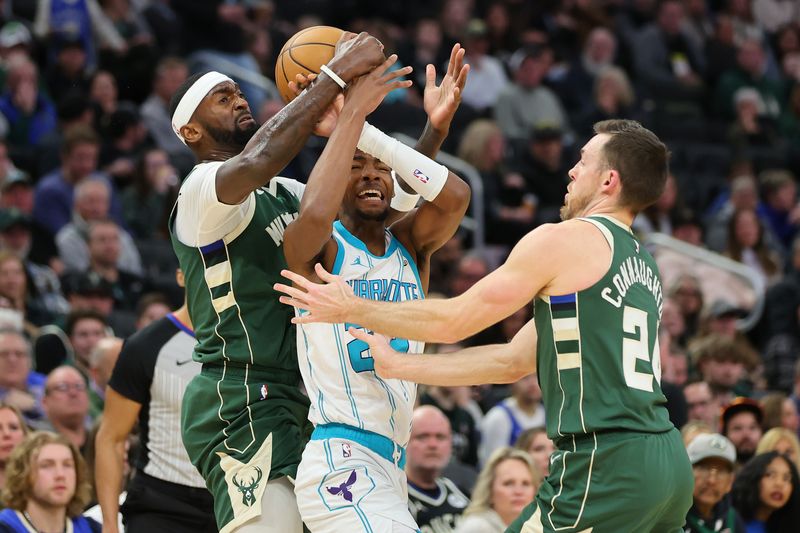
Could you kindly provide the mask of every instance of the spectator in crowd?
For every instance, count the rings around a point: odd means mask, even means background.
[[[698,104],[704,90],[703,75],[705,67],[701,52],[696,47],[695,42],[684,33],[683,28],[685,13],[683,2],[676,0],[668,0],[659,3],[657,17],[655,22],[643,28],[635,42],[634,56],[636,73],[648,95],[660,101],[673,101],[678,100]]]
[[[104,174],[97,172],[97,162],[99,151],[99,140],[96,134],[87,127],[76,126],[65,133],[62,151],[62,167],[43,177],[37,185],[35,192],[33,218],[54,236],[64,226],[70,222],[74,203],[73,198],[75,186],[87,179],[109,180]],[[110,214],[118,223],[122,223],[121,208],[112,187]]]
[[[466,29],[465,42],[466,54],[464,60],[470,67],[470,74],[462,95],[462,100],[464,104],[479,112],[483,112],[494,107],[500,95],[509,84],[504,67],[500,60],[488,54],[489,50],[488,27],[484,21],[479,19],[472,19]]]
[[[485,464],[474,487],[471,502],[464,512],[462,520],[455,533],[502,533],[520,513],[524,507],[532,501],[541,480],[540,475],[527,452],[507,447],[503,447],[494,451]]]
[[[109,185],[106,181],[98,180],[88,180],[82,182],[75,187],[72,221],[60,229],[56,236],[56,243],[66,271],[86,271],[90,265],[89,237],[90,227],[94,222],[107,221],[111,198],[111,190]],[[120,249],[117,263],[117,267],[139,276],[142,274],[142,260],[131,235],[120,227],[118,232]]]
[[[785,251],[790,249],[798,228],[800,210],[797,198],[797,185],[793,174],[786,170],[766,170],[759,175],[759,180],[762,186],[764,203],[763,214],[773,235],[777,238]]]
[[[69,366],[62,366],[53,370],[47,377],[43,402],[44,409],[50,429],[65,437],[68,441],[82,451],[88,442],[89,408],[89,402],[85,378],[76,368]]]
[[[90,365],[90,354],[100,340],[107,336],[107,323],[103,315],[96,310],[84,308],[72,311],[67,317],[65,330],[74,353],[74,365],[88,380]]]
[[[138,303],[136,313],[136,331],[141,330],[151,323],[164,317],[170,312],[169,302],[163,294],[157,293],[150,293],[142,296]]]
[[[765,431],[777,427],[783,427],[797,434],[800,427],[797,408],[792,400],[786,395],[782,393],[769,393],[760,400],[762,409],[764,413],[764,418],[762,426]]]
[[[511,388],[512,396],[502,401],[487,412],[480,426],[482,438],[479,449],[479,459],[481,464],[485,464],[494,451],[502,447],[513,446],[522,432],[526,429],[545,426],[545,416],[544,407],[541,402],[542,394],[536,374],[532,374],[515,382]]]
[[[490,269],[487,260],[483,256],[478,253],[471,253],[465,255],[458,261],[458,265],[450,280],[449,287],[449,296],[456,296],[463,293],[489,273]]]
[[[472,415],[463,407],[459,403],[455,388],[447,387],[427,387],[420,394],[419,401],[420,405],[432,405],[444,413],[449,422],[452,438],[452,453],[454,460],[470,467],[475,467],[478,463],[478,445],[480,437],[476,421]]]
[[[707,80],[710,87],[716,87],[719,79],[722,74],[737,68],[737,49],[734,43],[734,27],[733,20],[730,16],[723,14],[719,14],[714,21],[714,33],[707,42],[705,47],[706,73],[705,79]]]
[[[494,117],[506,137],[513,141],[525,141],[536,125],[547,123],[562,131],[570,129],[567,115],[557,95],[542,83],[552,60],[552,51],[545,46],[526,46],[515,52],[509,60],[511,69],[514,74],[514,81],[499,95],[494,110]]]
[[[526,184],[526,189],[536,196],[537,212],[536,220],[540,223],[554,222],[559,220],[558,212],[563,203],[565,190],[569,180],[568,171],[570,167],[569,155],[565,149],[564,131],[552,123],[543,122],[535,124],[530,131],[530,138],[525,149],[513,164],[514,170],[525,178]]]
[[[764,238],[764,228],[761,221],[755,211],[751,209],[737,209],[729,221],[728,232],[728,243],[725,255],[754,269],[766,283],[774,283],[782,271],[782,266],[780,257],[766,245]]]
[[[634,219],[632,229],[639,234],[646,235],[653,232],[663,233],[668,235],[672,234],[672,214],[678,202],[678,186],[674,175],[670,173],[667,178],[663,192],[655,204],[647,208]]]
[[[189,73],[188,67],[182,59],[175,57],[166,57],[160,61],[156,68],[152,91],[149,97],[145,100],[140,109],[141,116],[150,136],[158,147],[168,155],[172,164],[181,169],[182,173],[187,173],[194,163],[194,157],[190,150],[181,142],[174,133],[171,124],[171,118],[168,112],[170,98],[186,79]]]
[[[443,475],[444,469],[450,460],[452,447],[452,435],[449,420],[437,407],[426,405],[414,409],[410,438],[407,448],[406,472],[408,484],[409,510],[423,533],[452,533],[456,530],[464,510],[470,501],[453,481]]]
[[[760,455],[768,452],[775,451],[788,457],[794,464],[797,469],[800,462],[800,442],[798,439],[797,432],[783,427],[774,427],[763,434],[756,449],[756,455]]]
[[[99,157],[99,165],[105,173],[109,175],[118,187],[128,187],[132,181],[136,162],[143,151],[147,140],[147,131],[135,106],[127,102],[120,105],[108,118],[108,123],[104,124],[103,131],[105,139]]]
[[[535,465],[544,479],[549,473],[550,458],[555,449],[553,442],[547,435],[546,427],[537,427],[527,429],[520,434],[514,446],[516,448],[527,452],[531,457]]]
[[[97,522],[80,514],[91,498],[91,484],[85,462],[75,446],[62,436],[47,432],[36,432],[31,434],[14,450],[7,464],[6,485],[3,490],[3,500],[8,507],[0,513],[0,533],[23,533],[31,531],[73,531],[77,533],[101,533],[101,526]]]
[[[167,220],[177,193],[176,189],[179,184],[177,171],[171,164],[166,152],[159,148],[152,148],[144,151],[137,162],[132,183],[122,192],[122,203],[126,224],[137,239],[144,239],[163,238],[166,234]],[[178,138],[173,133],[172,138]]]
[[[9,61],[8,68],[7,89],[0,98],[0,111],[8,122],[9,130],[6,139],[9,144],[16,147],[26,147],[31,150],[46,135],[54,130],[56,126],[56,113],[54,105],[39,89],[38,69],[35,63],[22,56],[18,56]]]
[[[10,404],[0,401],[0,492],[5,485],[5,470],[10,456],[14,449],[23,441],[29,430],[24,418],[18,408]]]
[[[736,394],[735,388],[745,376],[746,369],[755,367],[756,362],[750,349],[730,337],[718,334],[712,334],[697,339],[689,345],[695,365],[703,380],[710,386],[714,401],[717,405],[724,406],[732,402]]]
[[[73,311],[90,311],[98,315],[105,323],[107,329],[124,339],[135,331],[135,318],[134,313],[124,310],[115,310],[115,287],[96,272],[91,271],[80,273],[71,273],[66,275],[63,281],[66,295]]]
[[[762,98],[756,89],[749,87],[743,87],[736,90],[733,98],[735,117],[728,130],[728,142],[734,150],[745,153],[754,149],[765,149],[779,144],[778,131],[778,126],[774,117],[766,116],[758,111],[764,107]]]
[[[702,533],[711,532],[746,533],[744,522],[733,507],[729,494],[733,485],[736,454],[733,444],[724,436],[717,434],[703,434],[696,437],[689,443],[687,450],[694,474],[693,504],[687,516],[684,533]]]
[[[45,388],[45,376],[32,370],[32,358],[30,342],[16,330],[0,330],[0,401],[17,409],[24,414],[26,423],[33,424],[40,423],[44,415],[42,404]]]
[[[105,133],[110,124],[111,117],[119,108],[120,103],[118,89],[116,80],[112,74],[106,70],[97,70],[92,76],[90,81],[89,96],[91,102],[95,110],[95,121],[94,125],[96,130],[101,133]]]
[[[750,209],[761,210],[756,180],[751,173],[736,175],[730,182],[729,193],[726,198],[726,193],[722,193],[709,209],[706,226],[706,244],[712,250],[722,253],[727,246],[729,239],[729,228],[730,220],[737,210]]]
[[[704,298],[702,287],[699,279],[695,276],[688,273],[684,273],[675,280],[668,291],[668,296],[674,299],[678,306],[683,317],[685,326],[685,338],[692,338],[698,330],[700,317],[703,308]]]
[[[732,495],[734,506],[746,523],[747,531],[763,531],[769,533],[789,533],[795,531],[800,519],[800,481],[796,467],[789,459],[775,451],[753,457],[739,472],[733,484]]]
[[[62,150],[66,132],[76,126],[93,127],[95,120],[95,111],[85,92],[74,92],[64,95],[60,100],[57,107],[58,127],[40,142],[37,152],[37,159],[35,169],[36,175],[47,175],[61,166]]]
[[[583,112],[575,118],[574,122],[578,135],[583,138],[591,137],[593,124],[605,120],[616,118],[634,118],[634,106],[636,102],[636,96],[630,80],[622,69],[614,66],[607,66],[595,76],[592,94],[589,95],[588,104],[584,106]]]
[[[662,383],[666,382],[681,388],[687,382],[689,375],[689,364],[686,352],[678,345],[672,342],[672,337],[666,332],[660,334],[664,336],[663,344],[667,348],[661,350],[662,370]]]
[[[717,90],[715,101],[719,107],[719,113],[728,118],[733,118],[735,113],[735,96],[738,90],[744,87],[754,88],[760,97],[757,111],[759,116],[777,119],[781,112],[785,89],[781,81],[775,80],[767,75],[767,57],[764,45],[759,38],[749,38],[738,45],[737,58],[737,68],[722,73]]]
[[[704,247],[703,232],[703,226],[695,211],[687,207],[679,206],[674,209],[670,216],[670,224],[672,228],[672,237],[693,246]]]
[[[52,245],[52,238],[40,230],[25,212],[15,207],[6,209],[0,208],[0,250],[10,252],[17,256],[22,261],[29,286],[30,295],[42,306],[44,313],[49,315],[52,320],[68,313],[69,307],[61,292],[60,282],[56,273],[51,267],[38,261],[36,256],[42,257],[36,250],[37,245],[46,257],[51,254],[44,249],[49,248],[49,244],[43,244],[40,239],[44,238],[49,239]],[[25,187],[32,191],[29,184],[23,185],[12,184],[11,188]],[[60,268],[61,260],[48,261]]]
[[[55,60],[48,68],[45,75],[48,91],[58,99],[60,105],[62,99],[76,93],[86,93],[89,88],[89,68],[86,50],[79,36],[70,34],[59,35],[56,44],[57,50]]]
[[[98,342],[90,353],[89,364],[90,377],[88,390],[89,402],[89,416],[93,419],[97,419],[103,412],[106,393],[106,389],[122,347],[122,339],[115,337],[105,337]]]
[[[703,311],[700,331],[698,336],[713,335],[719,335],[726,338],[736,340],[739,334],[737,322],[748,314],[746,311],[738,307],[729,301],[721,298],[715,300]]]
[[[705,381],[690,381],[684,385],[683,391],[687,403],[688,411],[688,420],[704,422],[711,428],[719,427],[717,414],[720,410],[720,406],[714,401],[710,385]]]
[[[30,334],[35,334],[36,327],[46,325],[59,317],[50,311],[47,304],[47,295],[39,295],[35,285],[29,282],[24,262],[16,255],[9,251],[0,251],[0,296],[6,300],[8,308],[16,312],[21,319],[25,328]]]
[[[126,270],[130,268],[135,268],[135,265],[128,265],[121,263],[122,248],[120,235],[122,230],[113,220],[98,220],[90,223],[88,230],[89,265],[87,271],[96,273],[111,284],[115,309],[119,310],[134,311],[139,297],[143,294],[145,287],[143,279],[133,272]]]
[[[663,300],[662,309],[662,316],[660,326],[669,334],[670,338],[677,346],[682,348],[686,346],[686,325],[677,303],[674,298],[668,297]]]
[[[593,99],[593,93],[596,89],[598,76],[614,64],[617,48],[617,39],[613,32],[604,27],[594,27],[587,37],[580,55],[569,62],[567,73],[557,82],[553,86],[566,109],[574,116],[578,114],[584,114],[587,106]]]
[[[753,457],[759,441],[762,436],[761,424],[763,420],[763,413],[758,403],[748,398],[740,397],[724,408],[721,416],[722,434],[730,440],[736,449],[738,466],[742,466]]]
[[[484,188],[484,200],[486,219],[487,240],[494,244],[512,245],[534,227],[534,219],[536,211],[536,198],[521,174],[511,171],[505,162],[506,142],[502,132],[495,122],[487,119],[477,119],[468,126],[461,139],[457,155],[479,171]]]

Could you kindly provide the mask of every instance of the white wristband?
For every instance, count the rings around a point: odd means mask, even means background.
[[[426,200],[433,201],[442,189],[449,175],[448,169],[429,158],[384,133],[370,124],[365,122],[358,144],[358,148],[383,162],[393,169],[397,175],[401,179]]]
[[[397,180],[396,174],[393,170],[391,174],[394,182],[394,195],[391,201],[391,207],[398,212],[407,212],[415,208],[421,195],[416,194],[412,194],[405,191]]]
[[[340,77],[327,66],[323,64],[320,67],[320,71],[324,73],[329,77],[343,89],[346,89],[346,84],[342,78]]]

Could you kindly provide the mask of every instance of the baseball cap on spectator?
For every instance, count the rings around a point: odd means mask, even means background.
[[[737,397],[728,405],[723,409],[721,419],[720,418],[722,433],[726,433],[728,424],[733,417],[738,414],[744,412],[749,412],[753,413],[759,425],[763,424],[763,411],[758,402],[749,398],[743,397]]]
[[[0,209],[0,231],[5,231],[15,226],[21,226],[29,228],[31,224],[30,218],[18,209],[14,208],[8,209]]]
[[[534,142],[545,142],[553,140],[560,140],[563,136],[563,131],[557,124],[550,122],[542,122],[535,124],[531,130],[531,140]]]
[[[687,451],[691,464],[696,464],[706,459],[713,458],[719,458],[729,463],[732,469],[734,467],[736,459],[736,451],[734,446],[730,440],[721,434],[711,433],[709,434],[701,434],[697,436],[691,441],[687,447]]]
[[[12,21],[7,23],[0,28],[0,48],[11,48],[20,45],[28,45],[31,43],[32,39],[30,31],[21,23],[16,21]]]
[[[734,93],[733,98],[735,106],[739,106],[741,103],[750,102],[757,106],[759,110],[763,108],[764,104],[761,95],[755,88],[749,87],[744,87],[739,89]]]
[[[707,317],[716,319],[719,318],[726,318],[730,317],[735,318],[743,318],[747,315],[747,311],[738,307],[727,300],[721,299],[717,299],[708,307],[706,313]]]
[[[16,185],[23,185],[31,188],[33,185],[28,174],[18,169],[13,168],[0,186],[3,192]]]
[[[98,296],[113,297],[113,288],[111,284],[101,276],[95,272],[72,273],[65,277],[63,285],[64,292],[67,296],[74,294],[85,296]]]
[[[465,37],[468,39],[477,39],[486,37],[488,34],[488,26],[483,20],[479,19],[473,19],[469,21],[469,22],[465,31]]]

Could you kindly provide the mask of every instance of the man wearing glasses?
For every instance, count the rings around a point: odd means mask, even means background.
[[[736,459],[736,451],[730,440],[719,434],[701,434],[694,438],[686,449],[693,469],[694,479],[693,505],[689,511],[684,529],[684,533],[713,533],[717,532],[746,533],[745,525],[738,513],[732,506],[729,494],[734,478],[734,467]]]
[[[60,366],[50,372],[45,383],[45,395],[43,401],[43,407],[48,421],[52,427],[47,428],[60,434],[80,449],[82,453],[87,441],[88,432],[87,427],[89,404],[86,382],[78,370],[70,366]]]

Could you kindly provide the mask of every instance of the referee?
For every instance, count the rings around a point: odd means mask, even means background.
[[[136,473],[130,485],[122,510],[126,533],[151,533],[163,531],[173,533],[204,533],[217,531],[213,510],[213,501],[203,479],[189,460],[181,439],[180,420],[184,390],[193,377],[200,372],[201,365],[192,359],[195,339],[186,303],[182,307],[149,325],[129,338],[123,347],[108,386],[103,417],[96,439],[96,488],[102,512],[104,533],[118,533],[119,496],[123,483],[123,469],[126,441],[138,418],[140,430],[141,446],[135,462]],[[183,287],[183,274],[178,270],[178,283]]]

